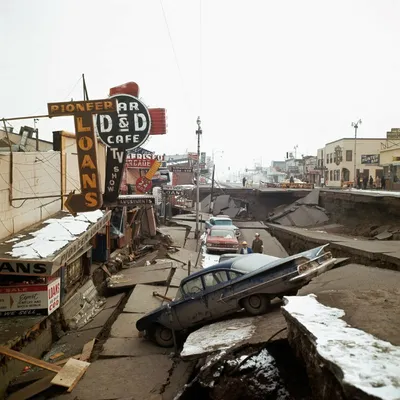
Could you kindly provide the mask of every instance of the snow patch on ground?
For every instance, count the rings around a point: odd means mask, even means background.
[[[202,264],[203,268],[207,268],[217,264],[219,263],[219,260],[220,256],[215,254],[211,254],[207,253],[205,246],[203,246],[202,251]]]
[[[10,241],[17,241],[13,246],[12,251],[7,253],[14,257],[29,259],[36,259],[45,258],[55,253],[64,247],[70,242],[74,241],[79,236],[87,230],[90,225],[98,220],[104,215],[100,209],[92,212],[79,213],[76,217],[69,215],[59,219],[49,219],[43,222],[47,225],[36,231],[30,233],[31,238],[26,240],[20,241],[21,235]]]
[[[368,194],[374,194],[379,195],[396,197],[400,197],[400,192],[387,191],[381,190],[367,190],[369,189],[364,190],[360,189],[351,188],[347,190],[353,192],[358,192]]]
[[[254,318],[251,317],[238,320],[230,320],[218,322],[210,325],[205,326],[194,332],[189,335],[185,343],[180,357],[185,357],[198,356],[221,350],[227,349],[251,337],[255,331]]]
[[[285,297],[286,305],[282,307],[302,324],[316,338],[317,350],[322,357],[336,365],[343,371],[343,381],[369,394],[385,400],[395,400],[400,398],[400,347],[379,339],[361,330],[353,328],[340,319],[346,313],[340,309],[327,307],[318,302],[315,295],[295,296]]]

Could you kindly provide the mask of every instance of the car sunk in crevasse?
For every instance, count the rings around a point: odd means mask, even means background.
[[[206,231],[207,231],[213,227],[217,226],[220,227],[225,227],[227,226],[233,228],[237,237],[241,236],[240,235],[240,231],[238,227],[234,225],[232,220],[229,216],[223,215],[218,215],[220,216],[215,216],[210,218],[209,220],[205,221],[205,227]]]
[[[325,252],[325,245],[288,257],[271,260],[271,256],[260,254],[251,254],[232,258],[203,270],[195,273],[182,280],[175,299],[147,314],[137,321],[136,326],[139,331],[144,331],[146,336],[156,341],[160,346],[169,347],[173,345],[173,331],[178,332],[194,328],[211,322],[242,309],[253,315],[263,314],[269,310],[271,300],[276,297],[281,298],[286,295],[296,295],[298,290],[305,285],[314,277],[332,268],[336,260],[330,252]]]
[[[209,229],[205,240],[205,244],[207,252],[223,252],[228,253],[230,252],[237,253],[239,248],[239,243],[237,237],[236,237],[234,228],[229,226],[215,226]]]

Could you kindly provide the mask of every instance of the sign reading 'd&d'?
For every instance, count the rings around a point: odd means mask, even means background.
[[[73,115],[75,124],[78,159],[80,175],[81,193],[79,194],[70,193],[65,202],[65,206],[74,216],[79,212],[85,212],[100,209],[102,205],[102,195],[100,191],[100,187],[97,158],[97,145],[93,122],[93,114],[100,115],[103,113],[116,116],[116,99],[107,99],[105,100],[83,101],[72,102],[52,103],[48,103],[48,113],[50,117]]]
[[[117,113],[103,114],[96,115],[96,127],[100,138],[107,146],[124,151],[138,147],[147,140],[150,133],[151,125],[151,120],[148,108],[137,98],[133,96],[125,94],[118,94],[111,97],[116,100]]]
[[[106,203],[112,203],[116,201],[118,196],[127,155],[127,150],[134,149],[138,147],[147,140],[150,133],[151,125],[151,119],[149,111],[145,105],[136,97],[128,94],[116,94],[110,97],[116,101],[116,113],[102,114],[96,115],[95,126],[100,138],[107,145],[107,154],[106,171],[104,199]],[[116,87],[113,93],[119,91]],[[123,86],[119,89],[123,90]]]

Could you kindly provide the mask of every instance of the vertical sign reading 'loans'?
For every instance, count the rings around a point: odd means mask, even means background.
[[[111,203],[117,200],[124,167],[126,159],[126,151],[137,148],[147,140],[151,129],[151,118],[148,108],[137,98],[133,96],[125,94],[120,94],[110,97],[116,100],[117,113],[100,114],[96,116],[95,124],[98,134],[101,139],[107,146],[107,158],[106,177],[104,198],[104,202]]]
[[[93,123],[93,114],[99,115],[106,112],[109,115],[116,114],[116,102],[113,98],[105,100],[83,101],[74,102],[52,103],[48,103],[48,113],[50,117],[73,115],[75,123],[77,150],[80,176],[81,190],[79,194],[70,193],[65,203],[65,207],[74,215],[79,212],[93,211],[102,207],[102,195],[100,189],[99,177],[97,159],[97,140],[95,134]]]

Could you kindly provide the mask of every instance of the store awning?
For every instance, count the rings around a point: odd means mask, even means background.
[[[20,232],[0,243],[0,275],[12,275],[51,276],[63,265],[77,254],[87,247],[91,238],[103,228],[111,218],[111,211],[106,212],[99,210],[85,213],[80,213],[75,217],[68,213],[61,211],[53,217],[42,222],[39,226],[31,227]]]

